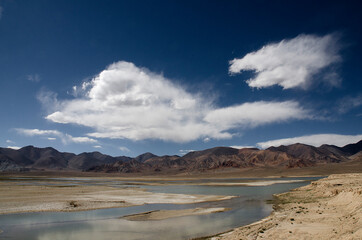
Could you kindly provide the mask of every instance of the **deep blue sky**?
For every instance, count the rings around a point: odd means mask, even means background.
[[[51,146],[63,151],[75,152],[98,151],[112,155],[127,155],[134,156],[148,151],[158,154],[181,154],[180,150],[197,150],[218,146],[254,146],[265,141],[319,134],[362,135],[362,84],[361,77],[362,33],[360,25],[362,21],[361,4],[357,1],[120,1],[34,1],[0,0],[1,13],[0,24],[0,147],[33,145],[41,147]],[[59,109],[54,110],[54,102],[45,103],[39,100],[39,95],[49,94],[65,105],[66,101],[81,99],[70,94],[73,86],[79,86],[84,82],[88,82],[111,64],[119,61],[132,63],[139,68],[147,68],[150,72],[160,75],[193,96],[202,95],[202,99],[212,99],[212,103],[206,105],[213,110],[239,106],[243,103],[296,101],[300,107],[309,111],[309,117],[287,118],[257,125],[238,123],[236,127],[219,130],[233,133],[232,137],[220,138],[202,134],[186,141],[174,141],[157,136],[136,139],[131,137],[100,138],[86,134],[101,131],[89,125],[72,122],[65,124],[45,118]],[[230,60],[241,59],[247,54],[266,46],[297,38],[302,34],[320,39],[330,34],[336,41],[337,54],[340,59],[326,68],[322,68],[309,79],[311,85],[306,88],[297,87],[284,89],[280,84],[260,88],[250,87],[245,81],[256,76],[254,72],[248,71],[237,74],[229,74]],[[320,81],[320,75],[332,72],[338,75],[339,83],[335,85]],[[54,131],[31,133],[25,131],[34,129]],[[72,141],[72,137],[89,137]],[[143,120],[147,122],[147,113]]]

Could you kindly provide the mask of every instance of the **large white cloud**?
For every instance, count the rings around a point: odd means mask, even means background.
[[[229,72],[232,74],[239,73],[243,71],[253,70],[257,75],[253,78],[249,79],[247,82],[250,87],[262,88],[280,84],[284,89],[295,88],[308,88],[314,79],[322,79],[330,84],[334,85],[338,84],[339,80],[338,74],[334,72],[332,68],[322,76],[317,77],[316,75],[330,66],[340,61],[338,39],[338,35],[332,34],[323,36],[309,35],[300,35],[292,39],[284,40],[278,43],[269,44],[254,52],[249,53],[242,58],[232,60],[230,63]]]
[[[275,102],[270,102],[260,101],[258,102],[246,103],[239,105],[230,107],[222,108],[211,111],[206,115],[205,120],[224,129],[229,129],[235,127],[241,126],[248,127],[248,126],[255,127],[261,125],[278,122],[284,121],[292,119],[305,119],[308,115],[308,111],[302,109],[297,102],[293,101]]]
[[[259,125],[295,119],[301,119],[310,117],[308,112],[297,103],[293,101],[279,102],[259,102],[249,103],[223,108],[216,108],[212,102],[198,94],[191,94],[183,87],[175,84],[160,74],[155,74],[144,68],[140,68],[129,62],[120,61],[111,65],[90,81],[82,84],[81,90],[74,99],[61,101],[54,99],[55,110],[45,118],[54,122],[66,124],[70,123],[90,127],[95,130],[87,135],[99,138],[123,138],[135,140],[152,139],[179,142],[185,142],[203,138],[223,139],[233,137],[229,130],[234,128],[246,126],[254,127]]]
[[[297,137],[280,139],[262,142],[257,143],[258,146],[262,148],[267,148],[273,146],[288,145],[296,143],[301,143],[310,145],[318,147],[324,144],[328,144],[337,146],[341,147],[351,143],[355,143],[361,140],[362,140],[362,134],[358,135],[351,135],[329,134],[315,134],[313,135],[309,135]]]

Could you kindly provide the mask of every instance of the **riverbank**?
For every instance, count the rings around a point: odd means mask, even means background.
[[[232,198],[234,196],[205,195],[189,194],[153,193],[140,188],[132,187],[116,187],[104,185],[89,185],[85,184],[79,185],[71,184],[71,182],[59,185],[59,183],[45,180],[39,186],[37,181],[0,181],[0,214],[20,213],[29,212],[62,211],[82,211],[106,208],[113,208],[134,206],[138,205],[159,203],[172,204],[187,204],[214,201],[220,201]]]
[[[362,174],[336,174],[320,180],[313,182],[309,185],[293,190],[289,192],[276,195],[273,206],[274,210],[270,216],[252,224],[238,228],[226,233],[200,239],[222,240],[251,239],[338,239],[362,239]]]

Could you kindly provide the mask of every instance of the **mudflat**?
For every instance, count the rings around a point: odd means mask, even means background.
[[[141,188],[125,187],[126,188],[103,185],[74,185],[68,184],[60,185],[51,181],[43,180],[42,185],[37,185],[37,181],[23,181],[0,181],[0,214],[4,214],[28,212],[59,211],[80,211],[107,208],[124,207],[147,204],[159,203],[185,204],[212,201],[219,201],[232,198],[232,196],[185,194],[157,193],[149,192]]]
[[[296,189],[286,193],[279,194],[275,196],[274,210],[270,216],[255,223],[232,230],[232,231],[203,239],[221,240],[248,239],[335,239],[362,239],[362,173],[356,174],[340,174],[332,175],[327,178],[313,182],[309,185]]]

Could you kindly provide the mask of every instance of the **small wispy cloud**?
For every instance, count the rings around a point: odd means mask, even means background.
[[[87,137],[74,137],[70,135],[67,134],[66,136],[73,142],[76,143],[97,143],[98,141],[94,139]]]
[[[128,147],[122,146],[118,148],[120,149],[118,150],[121,150],[123,152],[130,152],[130,149],[126,148]]]
[[[234,75],[243,71],[255,71],[255,77],[248,80],[247,83],[250,87],[261,88],[269,87],[275,85],[279,85],[285,89],[296,88],[308,89],[312,82],[318,80],[326,82],[334,87],[339,84],[340,78],[333,68],[329,68],[328,71],[325,71],[327,67],[332,67],[337,63],[341,61],[341,57],[339,54],[340,47],[338,43],[339,39],[339,34],[329,34],[324,36],[310,35],[306,35],[302,34],[292,39],[285,39],[280,42],[266,45],[254,52],[249,53],[242,58],[236,58],[230,62],[229,72]],[[317,74],[322,75],[317,77]]]
[[[255,148],[255,146],[247,146],[249,145],[241,146],[243,145],[239,146],[234,145],[229,147],[237,149],[250,148]]]
[[[45,110],[51,112],[55,111],[60,108],[60,104],[57,99],[57,94],[51,91],[44,88],[43,88],[37,93],[36,97],[37,99],[42,105]]]
[[[264,149],[269,147],[274,146],[288,145],[298,143],[306,144],[318,147],[324,144],[328,144],[337,146],[341,147],[351,143],[355,143],[361,140],[362,140],[362,134],[356,135],[351,135],[331,134],[312,134],[314,135],[309,135],[297,137],[278,139],[262,142],[257,143],[258,146]]]
[[[16,143],[13,141],[8,139],[7,141],[6,139],[6,143],[12,144]]]
[[[61,136],[64,135],[60,132],[56,130],[48,130],[32,129],[16,128],[15,130],[19,133],[28,136],[41,136],[52,135]]]
[[[17,150],[21,148],[22,147],[14,146],[8,146],[6,147],[12,149]]]
[[[40,76],[37,74],[29,74],[31,75],[27,75],[27,80],[31,81],[32,82],[37,82],[35,83],[40,82]]]
[[[342,98],[339,102],[337,106],[339,114],[340,113],[345,113],[355,108],[362,106],[362,94],[360,94],[356,96],[349,96]]]
[[[203,143],[204,141],[206,143],[211,141],[212,140],[208,137],[207,137],[203,139]]]
[[[99,145],[95,145],[95,146],[92,147],[98,149],[102,148],[103,147]]]
[[[53,137],[52,137],[48,137],[47,139],[51,141],[53,141],[57,139]]]
[[[195,150],[179,150],[180,154],[183,155],[188,154],[186,153],[197,151]]]
[[[47,137],[48,140],[53,140],[57,139],[53,136],[59,137],[62,140],[63,144],[74,143],[97,143],[98,141],[94,139],[87,137],[74,137],[68,134],[65,134],[57,130],[49,130],[31,129],[17,128],[15,129],[19,134],[27,136],[42,136]]]

